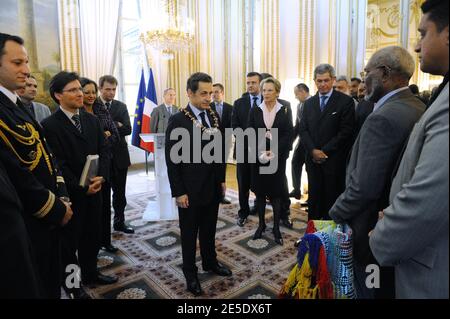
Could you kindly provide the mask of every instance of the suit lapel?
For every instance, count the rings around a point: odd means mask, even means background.
[[[115,116],[117,112],[118,109],[117,102],[118,101],[115,100],[111,101],[111,103],[110,112],[111,116]],[[106,106],[105,107],[106,109]]]
[[[314,121],[318,121],[321,118],[322,114],[320,110],[319,94],[318,93],[313,97],[311,97],[312,107],[311,114]]]
[[[61,122],[63,128],[64,128],[69,131],[74,135],[84,140],[88,140],[87,139],[83,134],[81,134],[75,126],[65,114],[59,109],[55,114],[56,118]],[[81,119],[81,115],[80,113],[80,119],[83,130],[83,122]]]
[[[31,115],[24,109],[20,109],[18,105],[14,104],[8,97],[1,92],[0,93],[0,103],[2,104],[9,109],[14,115],[18,117],[25,122],[33,123],[36,127],[36,124]]]
[[[90,134],[89,129],[87,117],[88,117],[87,112],[80,110],[80,120],[82,128],[82,132],[81,134],[83,138],[87,141],[89,141]],[[77,132],[79,131],[77,130],[76,130]]]
[[[165,116],[166,117],[170,117],[171,114],[170,113],[167,109],[166,105],[164,104],[161,105],[161,106],[163,113]]]
[[[260,123],[262,125],[261,127],[267,128],[265,124],[263,112],[261,108],[259,107],[257,107],[256,114],[257,117],[255,119],[256,126],[259,127],[258,123]],[[250,118],[250,115],[249,116]]]
[[[278,123],[281,119],[283,115],[283,113],[286,113],[287,111],[287,110],[286,106],[282,106],[282,107],[276,114],[273,125],[271,126],[276,127],[281,127],[278,124]]]
[[[336,108],[337,103],[335,103],[337,100],[337,96],[336,91],[333,91],[332,95],[330,97],[327,102],[325,109],[321,114],[319,121],[320,121],[327,115],[334,111]],[[320,100],[319,102],[319,112],[320,110]]]

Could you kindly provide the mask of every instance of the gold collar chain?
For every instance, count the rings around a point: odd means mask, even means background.
[[[218,132],[219,130],[219,120],[218,118],[211,108],[207,110],[209,111],[209,113],[212,118],[214,122],[212,128],[206,128],[199,120],[194,117],[195,116],[185,108],[185,109],[180,110],[194,123],[195,127],[199,128],[204,132],[210,134],[214,134]]]

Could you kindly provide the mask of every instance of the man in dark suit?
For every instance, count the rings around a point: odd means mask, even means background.
[[[209,75],[202,73],[194,73],[187,81],[187,93],[190,101],[188,106],[179,113],[169,118],[169,125],[166,136],[166,157],[171,190],[179,208],[179,217],[183,263],[183,272],[185,276],[188,290],[196,296],[202,295],[202,290],[197,275],[197,269],[195,261],[197,236],[199,236],[202,264],[204,271],[211,271],[220,276],[231,276],[232,274],[229,269],[218,262],[215,248],[215,236],[219,202],[225,190],[225,180],[222,157],[218,162],[207,163],[204,158],[194,160],[200,152],[203,156],[203,150],[209,141],[203,139],[206,134],[206,138],[221,138],[223,143],[223,137],[220,133],[220,121],[217,113],[210,109],[211,96],[213,91],[212,79]],[[186,154],[183,149],[179,150],[180,144],[190,149]],[[188,140],[177,134],[184,133]],[[196,145],[200,146],[197,150]]]
[[[213,110],[219,114],[221,131],[224,135],[226,129],[231,129],[232,125],[231,121],[233,108],[229,103],[224,102],[224,87],[221,83],[217,83],[213,85],[213,96],[212,94],[213,101],[210,106]],[[224,163],[225,175],[226,177],[227,157],[226,157],[231,146],[231,140],[225,140],[224,151]],[[221,204],[231,204],[231,202],[224,194],[221,200]]]
[[[103,130],[99,121],[95,116],[84,111],[80,111],[83,107],[83,93],[78,75],[64,71],[55,75],[51,80],[49,88],[52,99],[61,106],[55,113],[43,121],[42,125],[48,138],[49,143],[53,150],[66,182],[75,215],[63,231],[63,260],[64,266],[71,265],[79,265],[83,283],[87,285],[94,284],[110,284],[116,282],[118,278],[102,275],[97,269],[97,256],[100,246],[100,216],[102,209],[101,189],[107,166],[105,161],[106,151]],[[88,181],[87,185],[80,186],[80,179],[88,155],[99,155],[98,173]],[[79,287],[69,287],[66,282],[63,287],[75,298],[86,298],[85,292]]]
[[[41,297],[39,290],[37,275],[34,262],[28,235],[24,221],[22,216],[23,212],[23,208],[15,189],[8,177],[4,167],[0,158],[0,218],[2,225],[2,230],[0,233],[0,273],[4,274],[0,287],[0,299],[29,299]]]
[[[336,201],[330,212],[332,219],[338,223],[348,223],[353,231],[353,250],[357,295],[361,298],[369,298],[374,296],[375,290],[368,289],[365,284],[367,275],[365,271],[367,265],[377,263],[370,252],[368,232],[373,229],[377,222],[379,212],[389,205],[388,199],[391,182],[391,177],[403,147],[414,125],[418,121],[425,109],[425,105],[411,93],[407,86],[414,72],[415,68],[414,60],[405,48],[391,46],[378,51],[372,56],[365,69],[366,74],[367,98],[376,104],[374,111],[367,119],[355,143],[347,170],[346,185],[345,191]],[[394,282],[386,278],[381,278],[381,289],[393,286]],[[393,291],[387,291],[386,297],[395,298]]]
[[[359,89],[359,85],[363,82],[362,81],[361,79],[357,77],[353,77],[352,79],[351,77],[350,92],[351,96],[356,100],[360,99],[359,98],[359,94],[358,93]]]
[[[371,101],[367,100],[363,98],[358,104],[357,107],[355,111],[355,115],[356,127],[354,135],[356,140],[357,137],[364,123],[368,117],[373,111],[374,107],[374,103]]]
[[[134,229],[125,225],[125,217],[124,212],[127,204],[126,197],[126,184],[128,168],[131,165],[127,142],[125,137],[131,134],[132,131],[130,119],[126,104],[114,99],[118,83],[116,78],[109,75],[105,75],[100,78],[99,83],[100,96],[99,101],[108,109],[122,139],[114,146],[111,171],[111,186],[113,193],[114,223],[114,230],[130,234],[134,233]]]
[[[355,124],[355,111],[353,98],[332,89],[335,78],[335,70],[330,64],[321,64],[315,68],[314,79],[319,93],[305,102],[302,120],[300,124],[300,136],[307,153],[306,162],[309,184],[309,219],[329,219],[328,213],[337,198],[343,191],[345,187],[345,168],[347,156],[351,145]]]
[[[51,112],[48,106],[41,103],[35,101],[37,94],[38,83],[33,75],[30,75],[27,80],[26,87],[23,89],[21,89],[16,92],[19,96],[21,100],[24,105],[30,112],[39,124],[44,119],[51,115]]]
[[[354,134],[354,140],[356,140],[363,125],[368,116],[373,112],[374,106],[374,102],[367,99],[365,99],[366,93],[366,86],[364,81],[361,81],[358,88],[358,100],[359,102],[355,111],[355,115],[356,127]]]
[[[169,118],[174,114],[178,113],[178,107],[174,105],[176,97],[175,89],[169,88],[165,90],[163,95],[164,103],[160,105],[153,110],[151,114],[151,118],[150,127],[152,133],[165,133],[167,129]]]
[[[262,96],[260,92],[260,83],[262,79],[261,75],[256,72],[248,72],[246,82],[248,95],[245,95],[234,102],[232,117],[232,127],[234,131],[239,128],[245,131],[248,127],[248,120],[250,109],[253,107],[257,107],[262,101]],[[248,148],[248,142],[246,138],[243,147],[236,142],[235,149],[236,147],[237,170],[237,176],[239,192],[239,200],[240,208],[238,212],[238,217],[237,224],[242,227],[244,226],[250,213],[249,198],[251,178],[251,165],[249,161],[247,152]],[[243,154],[238,154],[240,149],[243,149]]]
[[[36,261],[39,283],[43,298],[59,298],[61,282],[60,247],[60,227],[68,223],[73,214],[69,203],[64,199],[68,197],[63,179],[54,162],[40,125],[35,120],[14,92],[25,87],[27,78],[30,72],[27,53],[22,39],[18,37],[0,33],[0,145],[1,159],[9,178],[22,202],[24,211],[23,217],[31,241],[33,254]]]
[[[306,100],[310,98],[309,89],[307,85],[303,83],[299,83],[294,89],[294,93],[299,102],[297,109],[297,116],[294,129],[294,141],[298,136],[299,140],[295,148],[294,153],[292,160],[292,175],[293,191],[288,195],[297,199],[301,199],[301,179],[303,166],[305,163],[305,150],[303,145],[301,142],[299,128],[301,120],[303,109],[304,104]]]

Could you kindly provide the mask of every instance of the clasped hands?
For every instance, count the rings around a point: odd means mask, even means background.
[[[275,156],[275,154],[271,151],[262,151],[259,157],[260,162],[264,164],[268,162],[274,158]]]
[[[328,157],[322,150],[314,149],[312,152],[312,154],[313,162],[317,164],[323,164],[328,158]]]

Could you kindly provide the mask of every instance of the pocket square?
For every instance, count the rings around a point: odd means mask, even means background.
[[[339,112],[335,112],[331,114],[331,116],[335,115]]]

